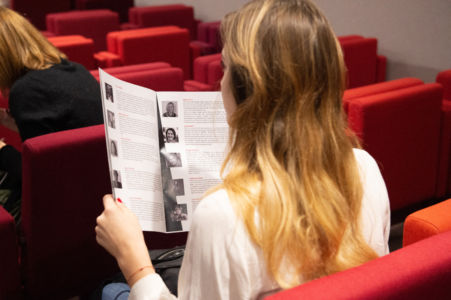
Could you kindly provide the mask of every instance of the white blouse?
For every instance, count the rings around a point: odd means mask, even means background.
[[[277,283],[272,279],[267,270],[261,250],[249,238],[244,224],[235,214],[225,190],[219,190],[203,199],[198,206],[194,214],[185,254],[179,276],[178,287],[179,299],[260,299],[280,289]],[[354,153],[359,166],[364,192],[362,207],[362,214],[363,234],[369,245],[381,256],[389,253],[388,240],[390,228],[390,211],[388,195],[384,182],[376,162],[365,150],[354,149]],[[135,300],[154,299],[177,299],[171,294],[158,274],[151,274],[141,279],[132,287],[129,299]]]

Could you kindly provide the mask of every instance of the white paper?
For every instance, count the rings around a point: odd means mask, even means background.
[[[138,217],[144,231],[175,232],[189,230],[194,209],[206,191],[220,183],[219,171],[224,158],[228,135],[228,128],[220,92],[157,92],[121,81],[100,70],[100,76],[109,162],[114,196],[121,199]]]

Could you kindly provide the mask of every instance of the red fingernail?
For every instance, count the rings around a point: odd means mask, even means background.
[[[122,200],[119,198],[117,198],[117,201],[120,203],[122,203]]]

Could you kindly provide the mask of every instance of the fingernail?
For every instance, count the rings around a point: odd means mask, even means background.
[[[117,201],[120,203],[122,203],[122,200],[119,198],[117,198]]]

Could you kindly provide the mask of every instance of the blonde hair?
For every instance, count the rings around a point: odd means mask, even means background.
[[[0,89],[4,92],[10,89],[14,82],[28,70],[40,70],[48,68],[52,65],[60,63],[62,58],[67,57],[56,48],[26,19],[14,11],[5,7],[0,7]]]
[[[349,135],[341,101],[345,85],[345,69],[341,49],[328,22],[321,12],[309,0],[255,0],[245,5],[242,9],[226,16],[223,21],[221,31],[224,43],[224,50],[230,70],[232,91],[239,103],[230,120],[230,150],[221,170],[229,169],[222,186],[226,189],[236,211],[242,217],[252,240],[262,249],[268,270],[281,287],[288,288],[308,280],[356,266],[378,256],[364,240],[359,223],[362,197],[363,193],[357,164],[353,152],[353,139]],[[291,278],[285,275],[287,265],[294,268],[299,277]]]

